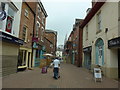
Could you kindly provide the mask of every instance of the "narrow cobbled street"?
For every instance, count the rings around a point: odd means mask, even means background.
[[[34,68],[34,70],[28,70],[14,74],[4,77],[3,76],[3,80],[2,82],[3,88],[118,88],[118,82],[115,80],[103,77],[103,81],[101,82],[99,82],[95,83],[93,77],[92,73],[91,73],[87,70],[86,69],[77,67],[71,64],[67,64],[63,63],[61,65],[60,75],[61,77],[57,80],[53,79],[53,69],[51,68],[48,69],[48,73],[44,74],[41,73],[41,69],[39,68]]]

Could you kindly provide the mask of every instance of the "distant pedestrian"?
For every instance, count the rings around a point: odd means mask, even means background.
[[[53,78],[58,79],[60,77],[59,74],[60,62],[58,59],[58,58],[57,56],[53,62],[54,68],[53,70],[54,74]]]

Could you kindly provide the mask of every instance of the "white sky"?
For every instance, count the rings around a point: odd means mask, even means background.
[[[63,46],[64,42],[65,39],[66,33],[68,37],[71,31],[72,31],[73,25],[75,22],[75,18],[84,19],[86,15],[86,11],[88,7],[89,9],[91,6],[91,0],[83,1],[84,0],[79,1],[81,0],[77,1],[78,0],[66,0],[66,2],[62,0],[63,1],[58,0],[54,1],[55,0],[52,0],[52,2],[45,0],[41,0],[48,15],[46,23],[46,29],[49,29],[54,30],[58,32],[58,40],[57,45],[61,45],[62,44]]]

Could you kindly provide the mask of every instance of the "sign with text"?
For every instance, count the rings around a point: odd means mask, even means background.
[[[99,68],[94,68],[94,75],[95,81],[96,83],[97,79],[100,79],[102,82],[102,78],[101,69]]]
[[[109,40],[108,41],[108,48],[115,47],[120,47],[120,37],[116,38],[113,39]]]

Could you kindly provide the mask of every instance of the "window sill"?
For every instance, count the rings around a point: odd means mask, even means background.
[[[29,19],[29,16],[23,15],[28,19]]]

